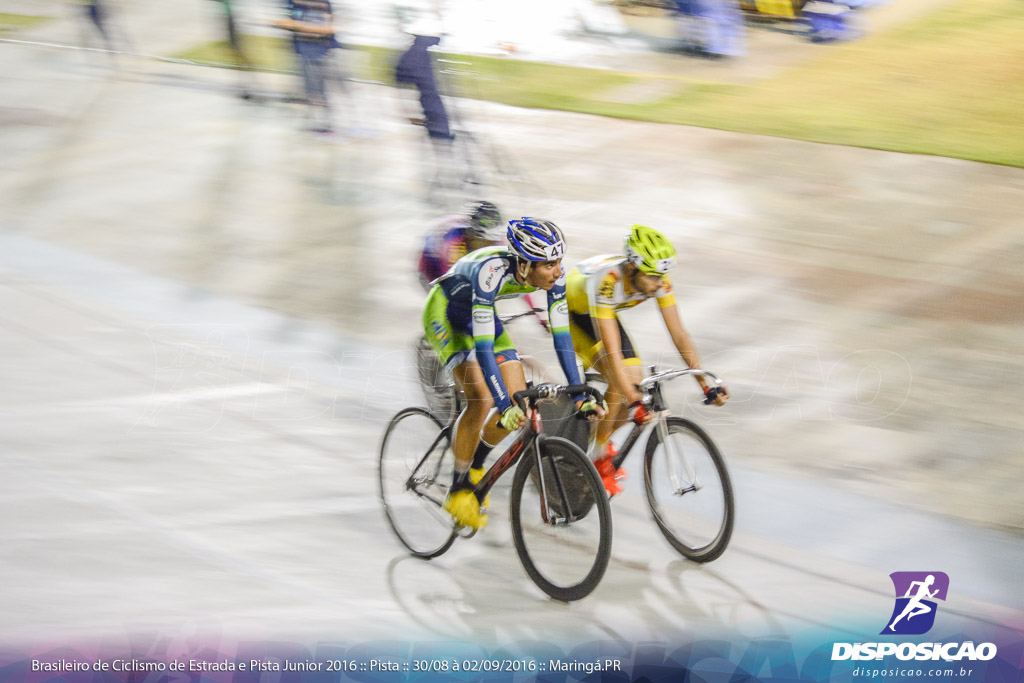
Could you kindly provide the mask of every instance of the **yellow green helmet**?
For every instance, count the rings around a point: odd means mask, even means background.
[[[640,225],[632,225],[626,239],[625,248],[627,259],[641,271],[647,274],[656,275],[664,275],[674,268],[677,260],[675,248],[665,236],[651,227]]]

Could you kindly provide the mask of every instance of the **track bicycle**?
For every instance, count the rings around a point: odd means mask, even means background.
[[[651,374],[639,383],[643,402],[654,415],[652,422],[647,425],[633,425],[612,461],[614,468],[619,468],[645,431],[649,433],[644,454],[643,476],[647,501],[655,522],[670,545],[687,559],[703,563],[717,559],[726,549],[732,534],[734,522],[734,496],[730,477],[722,454],[705,430],[686,418],[670,415],[662,390],[663,383],[685,376],[701,376],[718,388],[723,382],[713,373],[701,369],[670,370],[656,373],[651,365]],[[587,381],[604,381],[598,373],[587,372]]]
[[[510,517],[514,547],[528,575],[541,590],[559,601],[579,600],[594,591],[604,574],[610,557],[612,533],[610,508],[601,478],[583,451],[569,440],[543,433],[537,403],[563,396],[589,395],[601,402],[601,392],[587,385],[542,384],[514,393],[513,399],[527,414],[526,426],[500,443],[501,453],[474,488],[478,498],[483,502],[500,477],[517,465],[510,490]],[[379,468],[380,493],[386,518],[396,537],[413,555],[427,559],[439,556],[450,548],[458,536],[474,536],[475,531],[458,526],[442,506],[451,484],[454,466],[452,447],[454,419],[446,423],[424,407],[408,407],[395,415],[388,424],[381,442]]]

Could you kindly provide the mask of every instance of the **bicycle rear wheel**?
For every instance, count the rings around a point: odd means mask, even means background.
[[[539,588],[553,598],[564,601],[578,600],[591,593],[603,577],[610,557],[612,533],[610,508],[603,484],[592,463],[576,445],[560,437],[540,436],[535,442],[535,449],[526,455],[516,470],[510,493],[510,512],[514,545],[526,572]]]
[[[380,493],[385,515],[398,540],[414,555],[425,558],[435,557],[445,552],[452,544],[457,534],[451,516],[441,508],[452,479],[454,461],[448,431],[439,419],[423,408],[407,408],[394,416],[387,427],[381,444],[379,466]]]
[[[718,448],[703,429],[685,418],[671,417],[666,419],[667,443],[657,429],[651,432],[646,448],[644,470],[644,482],[648,501],[654,520],[669,543],[683,556],[697,562],[709,562],[719,557],[727,547],[732,534],[734,518],[734,500],[730,477]]]

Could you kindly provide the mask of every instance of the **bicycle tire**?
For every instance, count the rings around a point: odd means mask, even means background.
[[[540,435],[535,443],[536,450],[526,455],[516,470],[510,493],[510,515],[515,549],[527,574],[539,588],[552,598],[566,602],[578,600],[590,594],[597,587],[607,568],[611,552],[612,529],[610,508],[603,484],[592,463],[574,443],[558,437]],[[586,532],[596,537],[597,546],[592,560],[583,560],[585,573],[580,579],[566,584],[551,575],[552,571],[538,566],[538,560],[534,555],[538,550],[536,542],[527,540],[527,530],[552,537],[544,541],[564,555],[568,549],[593,543],[574,544],[564,538],[555,539],[552,529],[578,529],[588,519]],[[558,514],[573,516],[574,502],[568,499],[565,483],[571,479],[577,484],[586,488],[576,493],[585,500],[589,494],[591,508],[583,511],[576,521],[561,525],[551,525],[540,519],[539,490],[534,484],[529,490],[536,494],[536,507],[523,505],[523,500],[531,474],[537,467],[538,454],[543,467],[549,467],[557,479],[562,481],[561,493],[548,492],[548,501],[557,498],[562,508]],[[548,474],[545,478],[545,490],[552,476]],[[583,555],[589,556],[589,548],[584,547]],[[560,557],[556,562],[565,563],[565,557]]]
[[[450,548],[458,533],[452,519],[440,506],[449,487],[454,461],[450,440],[440,419],[424,408],[412,407],[398,412],[388,424],[381,443],[379,459],[379,490],[385,516],[394,535],[413,555],[427,559],[441,555]],[[410,488],[410,480],[415,471],[420,473],[420,480]]]
[[[730,477],[721,453],[708,434],[700,427],[689,420],[679,417],[670,417],[666,419],[669,436],[689,437],[696,446],[688,451],[689,455],[702,453],[708,462],[700,462],[700,473],[708,478],[702,488],[710,488],[697,504],[695,495],[684,504],[667,500],[662,482],[665,473],[655,461],[662,438],[657,429],[652,430],[646,446],[644,465],[644,482],[648,504],[655,522],[666,539],[675,550],[688,559],[701,563],[713,561],[724,552],[731,538],[735,518],[734,497]],[[698,518],[711,519],[710,523],[703,521],[703,526],[711,531],[699,532],[694,529],[702,525]],[[700,490],[675,493],[681,502],[689,493],[698,494]],[[681,525],[673,520],[677,517],[689,517],[689,523]],[[700,532],[706,540],[690,540]],[[666,449],[660,449],[661,456],[666,456]],[[719,522],[711,514],[722,516]]]

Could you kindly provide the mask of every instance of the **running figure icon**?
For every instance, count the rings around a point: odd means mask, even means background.
[[[949,585],[949,578],[944,572],[896,572],[890,575],[894,585],[896,601],[888,624],[881,634],[922,634],[931,629],[936,615],[937,607],[936,600],[945,600]]]
[[[935,579],[934,575],[929,574],[925,580],[912,582],[907,592],[903,597],[911,599],[899,616],[889,625],[889,630],[895,630],[895,626],[898,621],[904,617],[906,617],[908,621],[915,616],[931,612],[932,608],[921,601],[926,597],[930,598],[935,596],[939,592],[936,588],[933,592],[927,589],[934,584]],[[917,593],[913,596],[910,595],[917,586]]]

